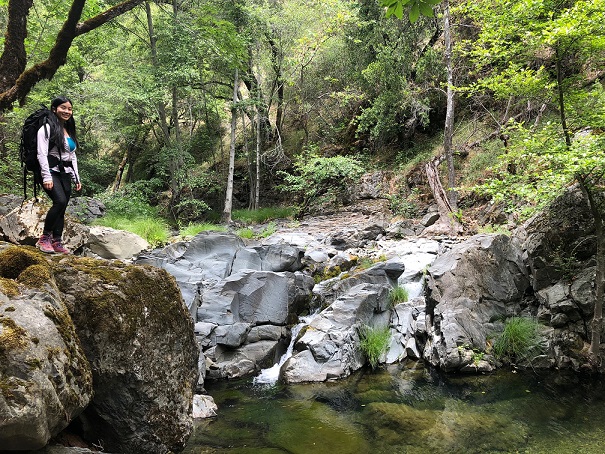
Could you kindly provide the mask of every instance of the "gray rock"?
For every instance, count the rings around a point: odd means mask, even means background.
[[[215,341],[217,345],[222,345],[228,347],[238,347],[243,344],[247,337],[249,331],[251,327],[249,323],[235,323],[231,325],[218,325],[214,331]]]
[[[219,324],[232,324],[238,322],[246,322],[254,325],[263,324],[284,325],[288,323],[295,323],[297,314],[304,308],[308,306],[310,292],[314,281],[308,276],[297,273],[285,272],[281,273],[258,271],[244,270],[227,278],[218,284],[204,291],[197,313],[197,320]]]
[[[59,297],[49,286],[46,291],[28,291],[12,297],[0,293],[0,380],[3,392],[0,401],[0,447],[10,450],[30,450],[42,448],[84,410],[91,400],[93,394],[91,369],[75,334],[74,326],[65,306]],[[11,250],[0,253],[0,271],[3,267],[1,263]],[[17,261],[18,257],[14,254],[10,261]],[[29,272],[26,267],[20,274]]]
[[[148,266],[116,265],[103,260],[74,258],[73,267],[66,266],[54,275],[57,287],[64,297],[82,347],[91,366],[94,379],[94,398],[80,417],[84,438],[105,448],[108,452],[132,452],[163,453],[182,450],[192,430],[191,400],[198,383],[199,352],[194,333],[194,326],[172,277],[163,270]]]
[[[89,228],[89,234],[87,247],[94,256],[106,259],[120,259],[122,260],[129,259],[150,248],[149,243],[140,236],[133,233],[121,230],[117,230],[112,228],[99,226],[93,226]]]
[[[51,205],[47,199],[43,199],[38,203],[31,199],[13,209],[4,215],[0,217],[0,238],[15,244],[26,245],[34,245],[42,234],[44,221],[47,212]],[[63,238],[63,242],[66,247],[74,251],[80,249],[87,243],[89,234],[89,228],[71,219],[67,218]]]
[[[323,381],[329,379],[345,377],[365,364],[365,359],[359,348],[359,327],[363,325],[374,326],[387,326],[389,318],[388,303],[388,287],[376,284],[362,283],[351,288],[313,319],[308,327],[295,343],[293,356],[286,361],[280,371],[280,378],[286,382]]]
[[[477,235],[453,247],[447,252],[437,258],[428,271],[428,294],[426,311],[429,318],[428,339],[424,349],[424,358],[447,371],[458,370],[470,363],[468,359],[460,356],[458,347],[464,345],[485,351],[487,337],[496,331],[493,320],[520,312],[520,301],[530,283],[522,258],[522,252],[518,243],[505,235]]]

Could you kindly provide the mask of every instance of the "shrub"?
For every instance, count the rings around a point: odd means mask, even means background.
[[[408,292],[406,288],[400,286],[396,286],[390,290],[389,295],[389,299],[390,303],[394,306],[398,304],[403,302],[407,302],[409,298]]]
[[[280,190],[290,193],[301,200],[298,216],[303,216],[312,206],[317,209],[327,206],[346,203],[349,197],[352,184],[356,182],[364,171],[361,162],[345,156],[337,156],[325,158],[311,155],[299,158],[295,164],[295,173],[291,174],[281,171],[280,175],[284,178],[285,183],[279,186]]]
[[[501,359],[506,359],[510,361],[525,359],[531,354],[539,353],[540,347],[540,336],[538,330],[538,323],[533,319],[525,317],[512,317],[506,321],[504,330],[496,339],[493,346],[493,351],[496,358]]]
[[[381,327],[373,327],[365,325],[359,329],[360,341],[360,347],[367,359],[373,369],[375,369],[379,363],[382,356],[387,350],[391,337],[389,326]]]

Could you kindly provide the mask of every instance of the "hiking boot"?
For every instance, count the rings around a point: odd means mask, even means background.
[[[36,245],[42,252],[49,253],[54,253],[55,251],[51,240],[51,236],[46,234],[42,234]]]
[[[51,246],[54,252],[64,254],[70,254],[70,251],[63,246],[62,243],[61,239],[53,239],[51,243]]]

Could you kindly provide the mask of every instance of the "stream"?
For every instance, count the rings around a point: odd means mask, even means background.
[[[605,388],[602,381],[582,380],[576,377],[552,372],[543,376],[531,371],[503,371],[488,375],[445,375],[420,363],[408,363],[373,371],[365,369],[337,382],[290,385],[254,383],[253,379],[207,383],[207,390],[219,407],[217,418],[195,421],[193,432],[184,453],[327,453],[331,454],[366,453],[426,453],[433,452],[466,453],[516,452],[533,453],[605,453]]]

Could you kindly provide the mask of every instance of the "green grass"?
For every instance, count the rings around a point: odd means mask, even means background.
[[[179,234],[181,237],[185,237],[194,236],[201,232],[206,231],[215,231],[224,232],[228,230],[225,226],[209,223],[191,223],[186,226],[180,229]]]
[[[510,230],[507,229],[506,226],[502,225],[498,225],[486,224],[486,225],[478,227],[478,233],[491,234],[502,234],[508,236],[512,235],[511,234]]]
[[[96,220],[94,224],[113,228],[119,230],[124,230],[138,235],[146,240],[152,247],[156,247],[166,243],[170,235],[169,228],[165,221],[159,218],[151,217],[145,217],[131,218],[123,216],[110,214]]]
[[[540,348],[540,337],[538,329],[538,323],[534,319],[525,317],[513,317],[505,321],[505,329],[495,341],[493,347],[493,351],[496,358],[501,359],[505,359],[511,361],[525,359],[531,354],[535,354],[539,352]]]
[[[296,212],[296,208],[292,207],[270,207],[254,210],[241,209],[239,210],[233,210],[232,215],[232,219],[238,221],[248,224],[257,224],[276,219],[291,218]]]
[[[367,359],[373,369],[377,367],[384,353],[386,353],[391,337],[389,326],[383,327],[373,327],[365,325],[360,328],[360,347]]]
[[[241,228],[243,229],[239,229],[234,233],[240,237],[244,239],[252,239],[256,236],[255,235],[254,231],[250,228]]]
[[[392,306],[394,306],[400,303],[407,302],[409,298],[408,292],[406,288],[400,286],[396,286],[390,290],[389,295],[389,300]]]

